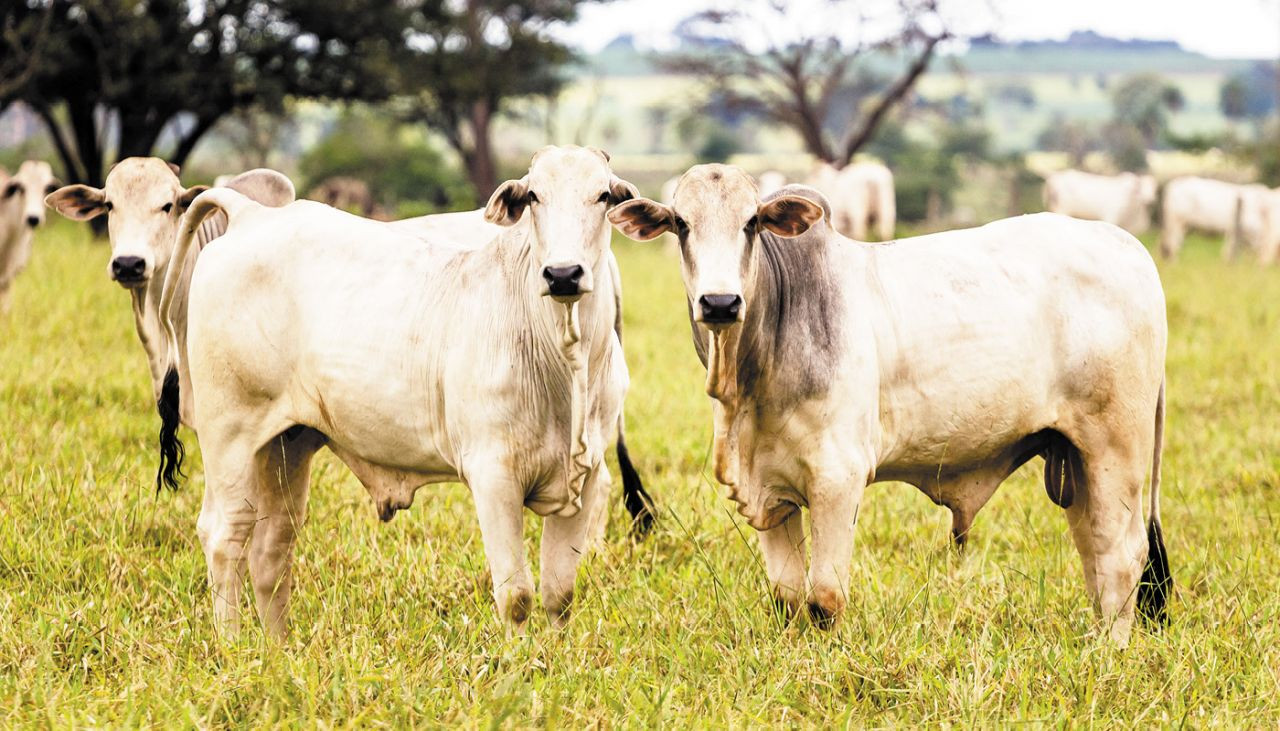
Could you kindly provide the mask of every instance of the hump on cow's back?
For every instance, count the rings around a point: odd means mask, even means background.
[[[287,176],[275,170],[264,168],[257,168],[237,175],[226,183],[226,187],[234,190],[257,202],[270,207],[281,207],[293,202],[296,198],[296,188]]]

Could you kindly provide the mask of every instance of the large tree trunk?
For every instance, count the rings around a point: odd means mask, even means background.
[[[492,148],[490,127],[492,112],[489,102],[481,101],[473,104],[469,120],[473,138],[470,148],[462,151],[469,179],[474,189],[479,204],[482,206],[497,186],[497,172]]]

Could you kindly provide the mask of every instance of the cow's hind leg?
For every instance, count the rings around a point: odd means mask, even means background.
[[[770,530],[757,532],[772,595],[775,605],[789,618],[800,611],[805,595],[805,539],[802,511],[798,508],[785,521]]]
[[[229,638],[237,635],[240,627],[241,593],[246,564],[247,548],[257,517],[257,446],[232,430],[220,429],[214,424],[202,425],[199,439],[204,459],[206,484],[203,504],[197,525],[197,531],[206,557],[209,585],[212,594],[215,626],[220,634]]]
[[[259,452],[257,520],[250,546],[249,569],[260,618],[267,633],[275,638],[283,638],[287,631],[287,612],[293,582],[292,569],[297,532],[305,520],[309,491],[310,464],[313,456],[326,439],[315,430],[295,428],[275,438]]]
[[[607,517],[607,505],[610,492],[611,481],[606,464],[601,460],[584,489],[581,509],[573,516],[548,515],[544,520],[541,544],[541,589],[544,608],[553,626],[562,626],[568,619],[574,596],[574,589],[580,561],[584,554],[602,545],[604,536],[601,516]]]
[[[1083,485],[1078,484],[1071,503],[1066,509],[1068,521],[1081,559],[1086,586],[1095,610],[1113,641],[1122,646],[1128,643],[1134,617],[1134,601],[1147,550],[1147,545],[1142,506],[1142,493],[1150,452],[1115,440],[1083,453]]]

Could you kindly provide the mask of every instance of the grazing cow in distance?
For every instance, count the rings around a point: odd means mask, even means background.
[[[886,241],[893,239],[896,223],[896,203],[893,173],[881,162],[855,162],[839,170],[828,163],[821,161],[811,176],[810,185],[824,193],[830,204],[832,215],[832,224],[837,231],[856,240],[866,240],[873,223],[879,240]]]
[[[1242,185],[1209,178],[1186,176],[1170,180],[1165,186],[1162,214],[1161,254],[1166,258],[1173,259],[1179,255],[1187,230],[1195,230],[1224,236],[1222,255],[1225,261],[1233,258],[1241,243],[1253,245],[1264,258],[1272,247],[1268,240],[1275,238],[1268,233],[1270,226],[1271,191],[1266,186],[1255,184]]]
[[[544,607],[555,624],[567,619],[580,555],[588,549],[610,480],[603,450],[616,435],[628,376],[617,335],[607,208],[634,195],[634,188],[611,173],[606,155],[596,149],[547,147],[534,156],[527,176],[501,184],[486,205],[486,220],[504,227],[503,234],[481,248],[436,247],[403,231],[307,200],[269,210],[230,190],[212,189],[198,196],[185,217],[177,251],[184,254],[203,219],[219,210],[228,214],[227,232],[202,255],[191,281],[187,351],[207,488],[197,530],[206,556],[217,625],[226,632],[238,628],[245,556],[263,624],[273,636],[285,632],[295,534],[307,506],[310,457],[326,443],[368,489],[383,520],[410,506],[417,488],[426,483],[464,481],[474,497],[499,615],[512,628],[522,628],[532,609],[532,578],[523,543],[523,508],[544,516],[541,569]],[[160,408],[170,443],[178,378],[169,370]],[[174,444],[162,444],[161,475],[174,478]],[[179,273],[168,273],[161,309],[172,301]],[[183,355],[166,319],[172,369]]]
[[[821,194],[804,186],[788,186],[762,202],[747,174],[730,166],[700,165],[685,173],[672,206],[638,198],[612,209],[609,219],[628,236],[646,241],[665,231],[677,232],[695,347],[707,370],[706,390],[713,400],[713,463],[715,475],[758,534],[775,599],[794,612],[806,596],[810,614],[821,627],[834,623],[850,598],[849,574],[854,529],[865,484],[882,480],[907,481],[952,511],[954,536],[962,541],[977,511],[1016,468],[1038,454],[1046,459],[1045,486],[1051,500],[1064,509],[1084,570],[1088,594],[1115,642],[1128,642],[1136,597],[1144,616],[1162,622],[1169,581],[1158,515],[1167,331],[1162,287],[1152,258],[1136,239],[1113,225],[1046,214],[1018,217],[975,228],[880,244],[851,242],[826,226]],[[812,555],[806,578],[801,506],[809,507]],[[1153,478],[1149,523],[1144,527],[1143,488],[1147,473]]]
[[[0,167],[0,315],[11,308],[11,286],[16,278],[25,268],[31,256],[35,229],[45,222],[44,196],[58,185],[47,162],[30,160],[22,163],[12,178]]]
[[[1151,226],[1150,208],[1157,198],[1157,184],[1154,177],[1126,172],[1116,175],[1102,175],[1073,170],[1064,170],[1049,174],[1044,185],[1045,207],[1051,212],[1083,219],[1105,221],[1121,227],[1136,235],[1144,232]]]
[[[130,293],[137,333],[147,357],[155,399],[159,399],[165,372],[167,354],[162,339],[159,299],[168,271],[172,268],[181,273],[173,315],[180,348],[186,349],[186,294],[192,268],[203,247],[222,234],[226,224],[225,215],[207,220],[198,234],[198,246],[190,250],[175,268],[171,259],[182,213],[205,186],[182,187],[177,167],[156,157],[131,157],[120,161],[109,170],[103,189],[79,184],[59,188],[45,199],[48,205],[72,220],[84,221],[109,213],[108,230],[112,253],[108,268],[109,277]],[[227,180],[225,185],[267,206],[282,206],[294,200],[294,184],[284,175],[273,170],[256,168]],[[179,412],[183,424],[193,426],[193,406],[186,388]],[[184,367],[180,374],[183,385],[189,384],[189,376]]]
[[[322,181],[309,192],[307,198],[324,203],[336,208],[370,218],[376,210],[376,203],[367,182],[348,176],[333,176]]]

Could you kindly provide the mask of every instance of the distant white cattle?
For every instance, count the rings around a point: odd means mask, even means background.
[[[58,185],[47,162],[29,160],[22,163],[16,174],[11,177],[0,167],[0,314],[8,312],[11,306],[11,287],[18,274],[24,270],[31,256],[34,232],[45,220],[44,196]]]
[[[713,399],[713,472],[759,535],[766,569],[777,599],[795,612],[807,596],[810,615],[823,627],[833,622],[851,598],[849,580],[854,531],[865,484],[885,480],[909,482],[952,511],[954,537],[962,542],[976,513],[1011,472],[1036,455],[1046,458],[1045,486],[1051,500],[1063,508],[1083,564],[1088,594],[1115,642],[1128,641],[1136,598],[1144,616],[1162,621],[1169,582],[1158,518],[1159,471],[1164,414],[1165,306],[1159,275],[1142,243],[1115,226],[1045,213],[999,221],[982,227],[908,239],[886,246],[852,242],[826,226],[821,194],[804,186],[789,186],[762,202],[746,173],[725,165],[702,165],[685,173],[672,206],[638,198],[612,210],[609,219],[627,235],[644,240],[673,229],[681,236],[682,269],[696,350],[707,369],[706,391]],[[1145,475],[1153,477],[1150,512],[1141,510]],[[806,578],[805,534],[814,542]],[[802,525],[801,506],[810,508],[809,531]]]
[[[262,619],[273,635],[285,631],[295,530],[305,514],[311,456],[326,443],[366,486],[385,520],[411,505],[416,489],[427,482],[465,481],[475,499],[499,613],[512,627],[522,627],[532,608],[532,579],[522,540],[523,506],[545,517],[541,561],[544,608],[559,623],[569,610],[577,568],[611,482],[603,451],[617,433],[628,376],[616,330],[617,312],[606,209],[634,195],[634,187],[612,175],[603,152],[581,148],[547,148],[535,155],[526,177],[501,184],[486,206],[486,218],[504,231],[485,247],[464,250],[431,244],[399,229],[304,200],[281,209],[267,209],[230,190],[213,189],[197,197],[186,216],[176,255],[183,256],[202,220],[220,210],[230,216],[226,234],[203,254],[191,280],[187,358],[166,319],[172,364],[188,359],[207,489],[197,530],[207,558],[217,624],[225,631],[237,628],[245,555]],[[161,474],[172,479],[176,449],[171,412],[178,380],[171,369],[165,380]],[[181,273],[169,271],[161,309],[173,302]]]
[[[787,178],[781,173],[774,170],[769,170],[760,174],[758,181],[759,194],[763,197],[771,194],[787,184]]]
[[[1241,244],[1251,245],[1258,249],[1260,257],[1275,256],[1268,253],[1274,249],[1269,221],[1275,218],[1269,213],[1272,199],[1270,190],[1262,185],[1241,185],[1208,178],[1186,176],[1173,179],[1165,185],[1161,245],[1161,252],[1167,258],[1175,258],[1180,251],[1187,231],[1193,230],[1222,235],[1224,240],[1222,254],[1224,259],[1232,259]]]
[[[1105,221],[1121,227],[1135,234],[1144,233],[1150,226],[1150,208],[1157,198],[1157,184],[1152,176],[1127,172],[1116,175],[1100,175],[1074,170],[1065,170],[1050,174],[1043,185],[1046,209],[1052,212],[1083,219]]]
[[[160,397],[166,365],[166,350],[162,340],[159,299],[170,266],[182,212],[206,186],[182,187],[177,167],[155,157],[133,157],[122,160],[110,169],[103,188],[72,184],[57,190],[46,198],[48,205],[72,220],[84,221],[109,212],[108,230],[112,250],[107,274],[131,294],[136,331],[147,357],[155,399]],[[282,206],[294,200],[294,186],[286,176],[273,170],[256,168],[225,181],[226,186],[268,206]],[[186,347],[186,294],[192,268],[203,247],[225,231],[225,215],[208,219],[198,234],[198,246],[188,251],[182,265],[173,268],[181,274],[173,315],[181,349]],[[184,366],[180,374],[184,396],[179,411],[183,425],[193,426],[193,407],[189,395],[189,375]]]
[[[875,162],[855,162],[839,170],[828,163],[820,162],[811,175],[809,184],[823,193],[829,201],[835,229],[857,240],[867,240],[873,222],[879,239],[886,241],[894,237],[896,222],[896,199],[892,172],[883,164]]]

